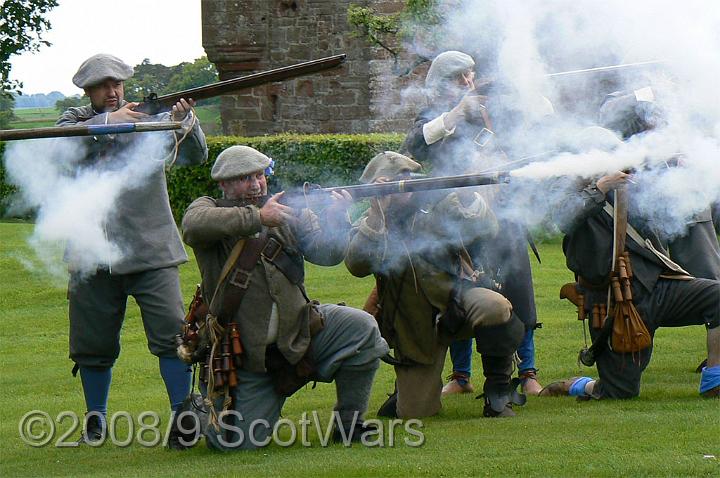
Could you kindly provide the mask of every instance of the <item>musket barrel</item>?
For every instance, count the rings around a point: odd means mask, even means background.
[[[153,114],[169,110],[181,98],[199,100],[210,98],[265,84],[323,71],[339,66],[345,61],[346,55],[341,54],[261,72],[237,78],[222,81],[199,87],[161,96],[147,98],[134,109],[138,111]]]
[[[6,141],[30,139],[103,135],[114,134],[120,134],[138,132],[145,132],[182,129],[181,122],[146,122],[144,123],[126,123],[95,125],[83,125],[22,129],[0,130],[0,141]]]
[[[470,174],[464,175],[402,180],[382,183],[364,184],[307,190],[306,193],[313,194],[328,194],[334,191],[346,190],[354,198],[359,198],[400,193],[478,186],[505,183],[509,182],[510,176],[504,172],[486,174]]]

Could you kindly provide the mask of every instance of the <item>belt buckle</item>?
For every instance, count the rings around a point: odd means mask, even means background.
[[[265,246],[262,251],[262,255],[271,262],[275,260],[282,250],[282,245],[274,237],[270,237],[267,244]]]
[[[473,140],[474,143],[480,147],[485,147],[490,141],[494,137],[494,132],[484,127],[475,137]]]
[[[239,288],[243,289],[247,289],[250,281],[251,272],[240,269],[236,269],[230,277],[229,283]],[[238,281],[238,276],[243,277]]]

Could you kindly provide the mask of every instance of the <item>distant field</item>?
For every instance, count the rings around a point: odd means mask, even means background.
[[[55,126],[54,125],[60,113],[53,107],[47,107],[45,108],[17,108],[13,111],[17,119],[10,124],[11,129],[35,128]],[[204,131],[209,135],[214,135],[221,134],[220,121],[220,113],[218,104],[208,106],[200,106],[196,108],[197,113]]]
[[[18,119],[10,123],[11,129],[34,128],[53,126],[59,115],[57,111],[54,107],[49,107],[45,108],[22,108],[14,110],[14,114]]]

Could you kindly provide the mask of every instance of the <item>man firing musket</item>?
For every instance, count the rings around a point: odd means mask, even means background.
[[[182,91],[160,96],[154,93],[148,94],[141,103],[131,103],[133,112],[153,115],[173,110],[176,104],[181,103],[182,99],[202,100],[273,82],[281,81],[338,67],[344,62],[346,55],[340,54],[256,73],[237,78],[222,81]],[[0,130],[0,141],[57,137],[106,135],[112,134],[180,129],[182,127],[176,123],[144,123],[128,122],[130,123],[95,125],[82,125],[60,128],[43,128],[4,130]]]
[[[202,163],[208,154],[204,135],[192,109],[194,102],[190,97],[179,98],[167,112],[152,116],[134,109],[139,105],[124,100],[124,81],[133,75],[133,68],[112,55],[99,54],[89,58],[82,64],[73,78],[73,83],[84,90],[91,103],[86,106],[70,108],[61,115],[57,125],[70,131],[86,128],[94,135],[80,138],[85,147],[77,150],[83,157],[77,161],[78,172],[90,169],[111,170],[125,167],[129,161],[143,165],[143,174],[133,175],[134,183],[125,185],[113,204],[113,211],[103,222],[103,232],[108,241],[122,246],[123,252],[119,258],[107,258],[88,266],[85,252],[69,240],[65,255],[70,273],[68,292],[70,324],[70,359],[76,364],[72,373],[80,372],[87,413],[84,431],[79,443],[98,442],[104,438],[107,405],[113,366],[120,352],[120,335],[128,296],[132,294],[139,306],[151,353],[158,357],[160,373],[165,383],[171,408],[176,411],[190,391],[190,368],[175,356],[175,336],[180,330],[184,314],[184,305],[179,283],[178,265],[188,260],[170,210],[165,174],[165,162],[151,156],[158,153],[154,137],[133,134],[101,135],[96,128],[112,131],[115,126],[131,124],[136,128],[153,121],[181,125],[172,133],[173,141],[162,143],[163,153],[170,148],[169,161],[179,166]],[[172,431],[167,442],[173,448],[177,441],[177,433]]]
[[[627,172],[617,171],[603,176],[570,192],[564,202],[565,207],[559,211],[561,228],[565,234],[563,245],[568,267],[576,274],[577,283],[564,286],[562,293],[576,303],[580,320],[588,319],[590,333],[593,343],[589,350],[583,350],[579,358],[586,365],[596,364],[600,378],[578,377],[551,383],[540,394],[549,396],[571,395],[584,399],[623,399],[640,395],[641,376],[651,359],[654,332],[660,327],[678,327],[692,325],[704,325],[707,333],[707,365],[702,371],[699,392],[706,397],[720,397],[720,281],[694,277],[672,259],[649,219],[634,205],[633,196],[640,189]],[[626,189],[629,195],[630,216],[624,198]],[[621,142],[616,138],[615,147]]]

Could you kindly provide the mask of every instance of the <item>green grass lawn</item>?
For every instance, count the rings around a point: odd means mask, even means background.
[[[58,111],[53,107],[47,107],[45,108],[26,108],[14,109],[13,114],[15,115],[16,119],[10,123],[10,128],[15,129],[32,128],[49,127],[54,125],[59,115]]]
[[[15,109],[13,112],[17,119],[10,123],[10,129],[37,128],[54,126],[59,116],[59,112],[53,107],[48,107],[44,108],[27,108]],[[222,132],[219,122],[220,114],[219,105],[197,106],[196,109],[197,115],[206,134],[211,135],[216,135]]]
[[[659,330],[653,360],[644,376],[642,396],[635,400],[579,403],[569,398],[530,398],[514,419],[482,419],[482,402],[469,395],[449,397],[440,416],[424,420],[425,445],[415,448],[405,446],[399,433],[395,448],[321,447],[316,432],[310,431],[310,449],[297,444],[287,448],[274,445],[260,451],[219,454],[205,449],[204,444],[182,454],[133,444],[124,449],[107,443],[100,449],[32,448],[20,441],[17,421],[29,410],[40,409],[55,417],[64,409],[82,413],[84,406],[79,379],[70,376],[71,363],[67,357],[67,314],[66,291],[49,281],[41,270],[30,270],[20,264],[31,256],[26,240],[33,225],[0,221],[0,384],[7,399],[0,411],[1,476],[163,476],[167,475],[320,476],[698,476],[720,476],[720,402],[700,399],[697,392],[699,376],[692,372],[705,354],[705,333],[702,327]],[[565,268],[558,241],[539,245],[544,264],[534,264],[536,295],[542,328],[536,335],[537,361],[543,383],[581,373],[595,375],[595,370],[579,370],[575,357],[583,340],[573,307],[558,300],[558,288],[572,277]],[[109,406],[110,414],[123,409],[135,417],[149,409],[165,414],[168,404],[156,360],[147,350],[138,309],[131,300],[122,337],[123,352],[115,368]],[[353,279],[342,266],[327,268],[308,266],[307,288],[311,296],[326,302],[346,301],[350,305],[361,307],[373,281]],[[320,384],[314,389],[308,387],[289,399],[282,414],[297,423],[303,411],[316,410],[326,417],[335,401],[333,385]],[[371,400],[370,419],[393,386],[393,370],[384,363],[378,373]],[[199,276],[194,261],[181,267],[184,294],[189,299]],[[474,361],[474,376],[481,377],[477,354]],[[70,428],[67,421],[57,425],[61,432]]]

